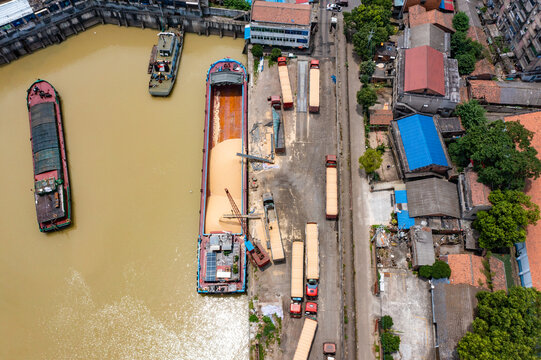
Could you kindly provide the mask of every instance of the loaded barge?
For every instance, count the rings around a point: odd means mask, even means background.
[[[205,113],[203,171],[201,187],[198,256],[197,292],[211,294],[242,293],[246,291],[246,251],[244,231],[236,218],[223,217],[231,212],[231,205],[224,188],[228,188],[231,196],[237,204],[241,204],[241,213],[245,215],[247,208],[247,161],[235,154],[247,152],[247,71],[240,62],[230,59],[222,59],[212,64],[207,72],[206,85],[206,104]]]
[[[71,223],[71,213],[70,190],[67,163],[59,96],[51,84],[43,80],[36,80],[27,91],[27,103],[31,133],[31,141],[33,157],[34,179],[34,195],[39,228],[41,232],[56,230],[66,227]]]

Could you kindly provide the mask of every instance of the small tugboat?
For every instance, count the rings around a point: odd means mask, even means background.
[[[71,224],[70,187],[68,173],[66,153],[61,115],[59,96],[54,88],[49,82],[42,80],[36,80],[27,91],[27,103],[31,133],[31,140],[33,157],[35,198],[35,203],[39,228],[42,232],[58,230]]]
[[[160,32],[158,35],[159,38],[156,52],[149,65],[151,72],[149,84],[149,91],[152,96],[168,96],[172,89],[176,79],[183,46],[183,33],[174,29],[170,29],[166,32]]]
[[[245,241],[246,235],[237,218],[229,218],[223,215],[230,215],[233,201],[240,204],[240,213],[246,214],[247,206],[247,166],[245,158],[238,157],[236,153],[247,153],[247,71],[240,62],[229,59],[222,59],[212,64],[207,72],[205,122],[204,130],[203,169],[201,188],[198,255],[197,292],[208,294],[221,294],[242,293],[246,291],[246,270],[247,250]],[[223,191],[227,187],[229,191]]]

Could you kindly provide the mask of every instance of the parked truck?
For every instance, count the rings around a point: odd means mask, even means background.
[[[338,193],[337,162],[336,155],[327,155],[326,158],[326,219],[337,219],[338,215]]]
[[[289,79],[287,64],[285,56],[277,58],[278,64],[279,77],[282,91],[282,97],[283,105],[284,109],[288,109],[293,107],[293,99],[291,87]]]
[[[285,146],[284,119],[282,109],[282,102],[280,96],[275,95],[270,97],[271,105],[272,108],[274,137],[273,139],[274,143],[274,149],[277,154],[285,152]]]
[[[307,360],[310,352],[313,340],[314,339],[318,324],[317,321],[306,317],[303,327],[298,343],[293,359],[294,360]]]
[[[309,112],[314,113],[319,112],[320,102],[320,93],[319,91],[320,77],[319,60],[312,60],[310,63],[310,68],[309,75],[310,73],[309,98]]]
[[[265,193],[263,196],[263,201],[265,217],[265,224],[267,236],[269,240],[270,244],[271,255],[274,262],[282,261],[285,259],[280,231],[279,226],[277,214],[273,197],[272,193]]]
[[[304,260],[304,242],[296,240],[292,242],[291,280],[291,294],[290,315],[293,317],[302,317],[302,303],[304,295],[303,290],[303,284],[304,274],[303,270]]]
[[[312,299],[316,299],[318,295],[319,271],[319,251],[318,228],[318,224],[313,222],[308,222],[305,227],[306,241],[306,297]]]

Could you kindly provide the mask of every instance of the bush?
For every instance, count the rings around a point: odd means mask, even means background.
[[[237,264],[233,264],[232,270],[234,274],[238,274],[238,266]]]
[[[419,268],[419,276],[420,276],[427,279],[431,279],[432,277],[432,266],[430,265],[424,265]]]
[[[366,74],[362,74],[360,77],[361,84],[362,83],[366,85],[369,83],[371,78],[370,75]]]
[[[471,73],[475,69],[475,65],[476,61],[475,56],[469,53],[465,54],[461,54],[456,56],[457,62],[458,62],[458,66],[459,74],[462,75],[467,75]]]
[[[372,86],[366,85],[363,88],[357,92],[357,100],[359,104],[363,106],[365,112],[367,112],[369,108],[375,104],[377,100],[377,95],[375,90]]]
[[[368,148],[363,155],[359,157],[360,168],[364,169],[368,175],[369,174],[375,172],[381,165],[383,159],[381,153],[374,149]]]
[[[249,321],[252,322],[258,322],[259,320],[257,315],[253,314],[252,313],[249,317]]]
[[[381,318],[381,323],[380,321],[381,327],[384,331],[385,330],[391,329],[393,325],[393,321],[391,316],[387,315],[386,315]]]
[[[251,52],[254,57],[259,59],[260,58],[263,56],[263,48],[261,45],[257,44],[252,46]]]
[[[376,66],[374,62],[375,61],[369,60],[365,61],[363,61],[360,65],[360,72],[361,74],[365,74],[369,76],[372,76],[375,70]]]
[[[400,341],[400,337],[391,333],[387,332],[386,332],[382,334],[380,338],[384,353],[385,354],[391,354],[398,351],[399,349]]]
[[[270,59],[275,62],[277,61],[278,57],[280,57],[282,54],[281,49],[277,48],[272,48],[270,56]]]
[[[251,8],[250,4],[243,0],[224,0],[224,4],[227,8],[239,10],[249,11]]]
[[[452,21],[453,25],[453,27],[458,31],[464,31],[464,32],[468,30],[470,26],[469,25],[469,17],[464,12],[460,11],[455,14]]]
[[[432,266],[432,276],[434,279],[449,278],[451,274],[451,270],[449,266],[446,262],[440,260],[436,260],[434,264]]]
[[[384,360],[394,360],[393,356],[389,354],[384,354],[383,359]]]

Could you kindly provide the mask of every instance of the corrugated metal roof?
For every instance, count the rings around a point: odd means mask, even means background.
[[[31,7],[29,4],[28,0],[13,0],[6,3],[0,5],[0,26],[7,24],[22,17],[34,13]]]
[[[413,217],[442,216],[460,218],[460,213],[457,186],[453,183],[437,178],[429,178],[425,179],[407,182],[406,187],[408,199],[408,209]]]
[[[517,251],[517,261],[519,269],[519,275],[521,282],[522,287],[532,288],[533,284],[532,278],[530,270],[529,262],[526,245],[523,243],[515,243],[515,247]]]
[[[431,165],[449,166],[445,154],[443,147],[432,117],[416,114],[397,121],[402,141],[410,170],[413,170]]]

